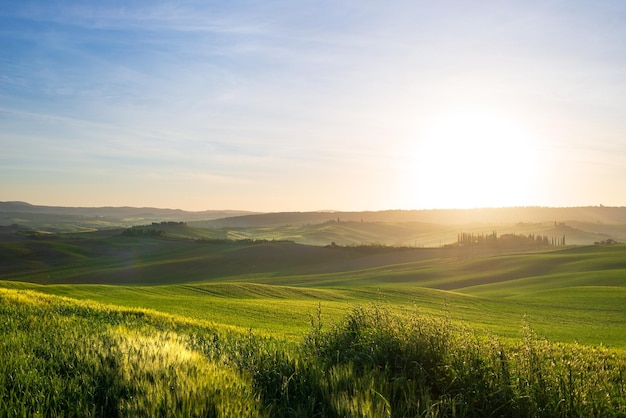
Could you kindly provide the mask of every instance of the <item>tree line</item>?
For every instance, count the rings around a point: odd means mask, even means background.
[[[505,247],[534,247],[557,246],[566,246],[566,241],[565,234],[561,237],[550,237],[546,235],[525,234],[505,234],[498,236],[497,232],[495,231],[489,234],[481,233],[459,233],[457,237],[457,247],[464,247],[498,248]]]

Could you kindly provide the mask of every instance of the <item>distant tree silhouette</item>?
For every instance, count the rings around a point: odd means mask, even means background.
[[[473,233],[457,233],[457,247],[464,247],[499,248],[535,247],[548,246],[565,245],[565,235],[561,238],[549,237],[545,235],[536,235],[531,233],[527,235],[519,234],[505,234],[501,236],[497,235],[495,230],[491,234]]]

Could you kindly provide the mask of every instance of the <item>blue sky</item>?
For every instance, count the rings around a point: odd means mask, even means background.
[[[311,2],[7,1],[0,9],[0,200],[22,200],[38,204],[83,206],[120,205],[172,207],[194,210],[227,208],[269,211],[333,209],[358,210],[534,205],[557,206],[590,205],[626,205],[626,5],[621,1],[441,1],[319,1]]]

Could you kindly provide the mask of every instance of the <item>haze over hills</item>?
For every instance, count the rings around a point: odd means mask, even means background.
[[[536,222],[556,221],[561,222],[574,221],[613,224],[626,224],[626,207],[587,206],[583,207],[514,207],[463,209],[393,210],[369,211],[321,211],[260,213],[240,210],[221,210],[187,211],[179,209],[170,209],[142,207],[70,207],[33,205],[25,202],[0,202],[0,213],[18,213],[113,217],[138,217],[147,216],[160,217],[164,220],[176,219],[181,221],[202,220],[210,220],[213,227],[226,226],[264,226],[324,222],[330,220],[378,222],[421,222],[458,225],[476,223],[499,223]]]
[[[256,213],[234,210],[212,210],[193,212],[175,209],[120,207],[94,207],[86,208],[31,205],[23,202],[0,202],[0,225],[17,225],[45,232],[88,232],[165,222],[186,222],[186,227],[164,231],[171,237],[222,239],[277,239],[312,245],[327,245],[334,242],[340,245],[382,244],[396,246],[437,246],[454,242],[460,232],[491,233],[494,229],[500,234],[546,235],[552,237],[566,237],[567,244],[591,244],[608,240],[626,242],[626,208],[597,206],[564,208],[532,207],[471,209],[356,211],[346,212],[337,211]]]
[[[203,220],[250,214],[255,212],[236,210],[210,210],[195,212],[178,209],[170,209],[146,207],[71,207],[51,206],[33,205],[26,202],[9,201],[7,202],[0,202],[0,213],[7,213],[51,214],[60,215],[89,216],[110,217],[160,217],[166,220],[177,218],[184,218],[184,220],[199,219]]]
[[[590,207],[571,207],[563,208],[541,207],[483,208],[471,209],[440,209],[418,210],[399,210],[338,212],[286,212],[255,214],[236,216],[223,219],[215,219],[205,225],[214,227],[225,226],[266,226],[279,225],[287,223],[295,224],[324,222],[330,220],[376,222],[421,222],[448,225],[485,224],[505,224],[522,222],[527,223],[533,223],[554,221],[561,222],[574,221],[609,224],[626,224],[626,207],[588,206]]]
[[[24,202],[9,201],[11,202],[0,202],[0,225],[8,225],[17,224],[45,231],[59,232],[93,231],[98,229],[128,227],[135,225],[154,222],[169,221],[208,220],[254,213],[245,211],[233,210],[210,210],[198,212],[194,212],[177,209],[168,209],[145,207],[67,207],[34,205]]]

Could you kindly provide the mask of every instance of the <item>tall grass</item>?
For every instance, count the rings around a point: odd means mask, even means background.
[[[118,308],[25,291],[0,289],[0,416],[203,416],[340,417],[349,416],[402,417],[406,416],[607,417],[626,416],[626,359],[623,354],[602,347],[556,344],[537,338],[527,324],[523,324],[519,340],[512,342],[481,336],[448,320],[413,314],[397,315],[379,307],[355,307],[340,323],[329,327],[321,323],[321,314],[311,318],[311,329],[298,344],[236,329],[143,310]]]
[[[165,316],[138,310],[123,310],[78,303],[67,299],[26,292],[0,290],[0,416],[133,416],[259,416],[259,403],[252,391],[249,378],[190,348],[189,334],[199,330],[205,333],[211,332],[210,327],[175,321]]]
[[[506,344],[495,338],[479,337],[470,330],[451,324],[450,321],[415,315],[395,316],[383,309],[373,307],[353,309],[342,324],[324,333],[314,332],[311,347],[323,368],[349,367],[359,376],[375,375],[380,385],[369,389],[381,394],[389,403],[393,416],[618,416],[626,414],[625,384],[623,377],[626,367],[625,359],[606,349],[556,344],[535,338],[528,326],[524,327],[524,335],[518,343]]]

